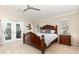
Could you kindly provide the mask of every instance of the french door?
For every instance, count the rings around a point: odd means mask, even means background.
[[[23,33],[23,22],[12,22],[8,21],[7,23],[6,21],[5,34],[5,42],[8,42],[18,40],[22,39]]]

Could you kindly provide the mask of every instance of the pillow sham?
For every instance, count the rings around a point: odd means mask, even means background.
[[[55,34],[55,30],[51,30],[51,34]]]

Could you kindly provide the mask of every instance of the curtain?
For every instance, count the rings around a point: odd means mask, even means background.
[[[3,45],[5,44],[5,36],[6,24],[5,22],[0,21],[0,44]]]

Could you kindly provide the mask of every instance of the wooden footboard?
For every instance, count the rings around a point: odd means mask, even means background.
[[[35,34],[31,32],[26,33],[28,34],[23,34],[23,43],[28,44],[39,49],[40,51],[41,49],[42,54],[43,54],[46,48],[45,39],[44,41],[44,36],[40,37],[42,38],[39,37]]]

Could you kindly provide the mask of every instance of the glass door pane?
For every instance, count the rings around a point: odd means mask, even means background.
[[[5,40],[11,40],[11,23],[7,23],[5,34]]]
[[[20,24],[16,24],[16,38],[21,38],[21,28]]]

